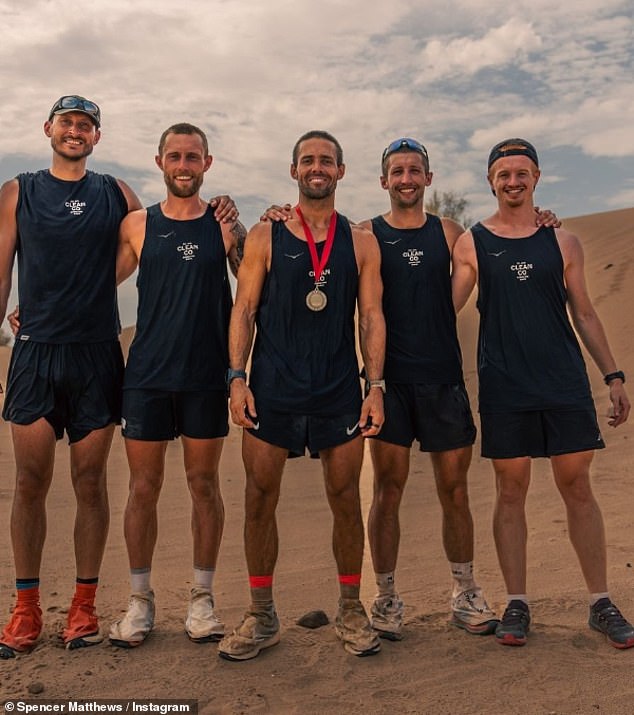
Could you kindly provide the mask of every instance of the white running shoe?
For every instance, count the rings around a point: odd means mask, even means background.
[[[489,607],[483,595],[481,588],[477,587],[462,592],[452,598],[452,624],[472,634],[481,635],[489,635],[494,633],[499,620],[495,613]]]
[[[153,590],[142,593],[133,593],[130,598],[127,612],[123,618],[113,623],[110,630],[109,639],[113,645],[124,648],[131,648],[141,645],[154,627],[155,607]]]
[[[221,640],[224,635],[224,624],[220,622],[214,613],[214,602],[213,597],[210,591],[206,589],[198,587],[191,588],[191,594],[187,617],[185,621],[185,629],[188,636],[193,642],[200,643],[212,642]]]
[[[271,607],[271,611],[261,612],[246,611],[242,622],[231,634],[224,637],[218,645],[218,653],[220,657],[233,661],[240,661],[255,658],[262,650],[278,644],[280,639],[279,632],[280,625],[275,609]]]
[[[394,641],[403,640],[402,630],[404,606],[397,593],[383,596],[377,595],[371,607],[371,623],[372,627],[381,638]]]
[[[381,647],[377,634],[373,629],[363,606],[358,599],[340,598],[338,611],[335,621],[335,630],[336,634],[342,642],[345,650],[355,656],[362,657],[373,655],[379,652]]]

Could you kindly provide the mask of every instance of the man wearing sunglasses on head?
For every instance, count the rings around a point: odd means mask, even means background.
[[[0,634],[0,658],[7,659],[33,648],[43,627],[39,596],[39,575],[46,530],[46,499],[53,473],[56,440],[66,431],[70,445],[71,476],[77,502],[74,530],[77,582],[62,638],[68,650],[88,646],[101,641],[94,600],[109,525],[109,512],[106,485],[106,464],[115,425],[120,419],[123,360],[118,340],[119,324],[116,296],[116,260],[119,223],[129,211],[142,207],[134,193],[123,181],[87,170],[87,160],[101,136],[101,115],[99,105],[79,95],[65,95],[53,104],[43,128],[53,150],[50,169],[21,174],[0,188],[0,314],[4,316],[11,286],[12,268],[18,254],[20,316],[10,365],[3,417],[11,423],[16,467],[16,483],[11,519],[11,533],[16,572],[17,602],[9,621]]]
[[[422,451],[430,452],[436,486],[443,513],[443,543],[453,576],[452,623],[472,634],[492,634],[499,620],[489,607],[473,576],[474,539],[473,522],[468,500],[467,473],[476,432],[463,379],[461,354],[456,331],[456,318],[451,297],[450,258],[454,242],[464,230],[456,221],[426,213],[423,194],[432,181],[427,149],[414,138],[399,138],[388,145],[382,153],[380,183],[390,196],[390,211],[360,224],[375,233],[381,252],[381,273],[384,286],[383,307],[386,322],[385,399],[385,425],[370,445],[374,471],[374,495],[368,522],[368,534],[378,590],[371,608],[372,626],[383,639],[402,640],[404,605],[396,590],[394,577],[400,540],[399,507],[409,474],[411,446],[416,439]],[[271,219],[285,218],[289,213],[274,206],[265,216]]]

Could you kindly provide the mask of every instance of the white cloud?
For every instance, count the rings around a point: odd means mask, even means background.
[[[460,37],[445,42],[442,38],[431,40],[421,53],[422,69],[421,82],[426,83],[461,74],[473,75],[482,69],[491,67],[501,69],[508,65],[515,65],[530,53],[539,49],[542,42],[530,24],[512,17],[508,22],[492,29],[480,38]]]
[[[634,35],[631,1],[555,3],[550,0],[519,0],[510,6],[501,0],[449,0],[438,10],[417,7],[404,0],[388,3],[287,0],[193,0],[179,4],[162,0],[97,0],[74,12],[61,0],[26,0],[18,4],[0,1],[3,41],[0,47],[0,77],[2,85],[0,156],[48,159],[49,148],[41,129],[48,108],[61,93],[78,92],[101,102],[104,120],[103,137],[94,157],[135,175],[134,187],[147,199],[159,199],[165,189],[152,161],[160,131],[175,121],[190,120],[207,131],[215,161],[204,188],[229,191],[247,206],[247,221],[255,219],[259,203],[294,197],[296,190],[288,175],[291,146],[302,131],[318,127],[331,130],[343,143],[348,170],[339,192],[342,208],[357,219],[380,212],[387,202],[378,182],[380,152],[390,139],[411,134],[425,141],[431,153],[435,187],[469,192],[473,205],[491,206],[483,180],[486,151],[501,138],[518,134],[534,140],[540,150],[606,159],[634,156],[633,108]],[[559,162],[556,173],[563,181],[549,185],[553,189],[576,176]],[[618,193],[606,188],[610,201]],[[561,199],[575,201],[573,191]]]

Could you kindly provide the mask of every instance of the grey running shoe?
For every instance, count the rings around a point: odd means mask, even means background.
[[[220,657],[233,661],[240,661],[255,658],[262,650],[278,644],[280,639],[279,633],[280,623],[274,608],[266,612],[246,612],[242,622],[231,634],[224,637],[218,645],[218,653]]]
[[[498,624],[495,631],[495,635],[497,642],[503,645],[518,646],[523,646],[526,642],[530,624],[530,615],[528,605],[522,601],[518,600],[512,600],[508,604],[501,620]]]
[[[617,607],[613,604],[609,598],[602,598],[593,605],[590,609],[589,626],[605,635],[609,643],[614,647],[620,649],[626,649],[634,646],[634,628],[622,615]]]
[[[481,635],[488,635],[494,633],[499,622],[498,618],[488,605],[483,595],[481,588],[474,588],[460,593],[452,599],[452,624],[472,634]]]
[[[392,595],[376,596],[371,608],[371,623],[372,627],[381,638],[396,641],[402,640],[403,611],[404,609],[403,603],[397,594]]]
[[[340,598],[338,611],[335,622],[335,630],[336,634],[342,642],[345,650],[353,655],[361,657],[372,655],[378,653],[380,649],[380,641],[372,627],[362,604],[358,599]]]
[[[197,587],[191,588],[191,596],[185,626],[186,632],[188,636],[193,642],[202,643],[217,641],[221,640],[224,635],[224,624],[218,619],[214,613],[214,602],[212,594],[209,590]]]
[[[153,590],[142,593],[133,593],[130,598],[127,612],[122,619],[112,624],[109,635],[109,640],[113,645],[124,648],[131,648],[141,645],[154,627],[155,607]]]

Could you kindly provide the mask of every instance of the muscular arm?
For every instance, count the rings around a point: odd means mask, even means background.
[[[135,211],[142,208],[142,204],[134,192],[123,180],[117,179],[117,182],[120,188],[123,193],[128,205],[128,211],[130,212]]]
[[[247,232],[242,223],[236,220],[232,223],[225,223],[221,224],[221,229],[229,266],[234,276],[238,276],[238,270],[244,255],[244,248]]]
[[[358,298],[359,330],[360,347],[368,380],[383,379],[386,333],[385,322],[382,310],[382,300],[383,288],[380,272],[380,251],[374,235],[365,228],[352,225],[354,247],[359,271]],[[383,394],[379,388],[372,388],[363,402],[359,425],[364,435],[373,435],[379,432],[384,421]]]
[[[477,280],[477,259],[473,237],[469,230],[459,236],[454,245],[452,256],[452,290],[454,306],[456,314],[464,307],[472,292]]]
[[[142,209],[141,203],[136,195],[133,191],[124,181],[117,179],[117,183],[124,195],[127,202],[129,214],[125,217],[120,225],[118,243],[116,265],[116,281],[118,285],[130,276],[135,269],[138,261],[138,255],[135,255],[130,242],[131,238],[131,229],[134,222],[130,223],[128,220],[131,214],[137,212]],[[145,228],[145,215],[143,221],[143,228]],[[125,235],[121,234],[123,229]]]
[[[116,276],[117,284],[119,284],[129,277],[138,265],[144,241],[147,216],[147,212],[144,208],[132,212],[127,215],[120,224],[116,265]]]
[[[573,324],[590,355],[603,375],[616,371],[617,365],[609,346],[603,326],[590,300],[585,282],[583,250],[577,236],[567,231],[557,229],[556,233],[564,263],[564,278],[567,292],[569,309]],[[609,384],[610,398],[614,407],[614,416],[610,424],[615,427],[627,420],[630,409],[630,404],[621,379],[615,379]]]
[[[465,230],[463,226],[451,218],[443,217],[440,220],[450,253],[451,255],[457,240]]]
[[[256,315],[265,278],[270,264],[271,242],[271,224],[256,224],[248,233],[244,245],[244,254],[238,274],[237,289],[229,327],[229,363],[231,368],[238,370],[245,370],[252,345]],[[245,413],[245,409],[252,418],[257,416],[254,398],[244,379],[237,378],[230,383],[230,411],[235,424],[245,427],[253,427],[254,423]]]
[[[12,275],[17,243],[17,230],[16,211],[19,192],[18,180],[14,179],[3,184],[0,191],[0,321],[6,316],[7,305],[12,283]]]

